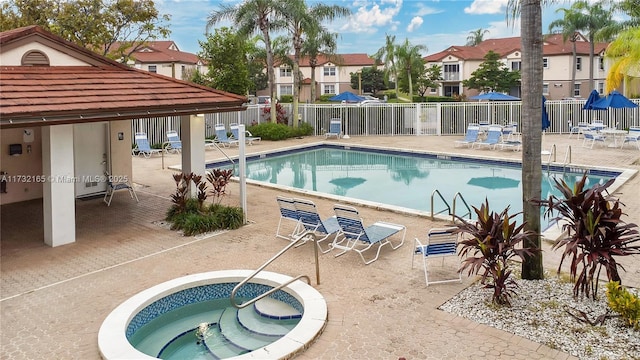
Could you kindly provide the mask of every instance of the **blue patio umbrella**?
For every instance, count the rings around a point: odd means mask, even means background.
[[[634,103],[627,98],[625,96],[614,90],[605,97],[597,101],[592,104],[592,109],[622,108],[635,108],[639,106]]]
[[[593,89],[595,90],[592,90],[587,99],[583,107],[583,110],[593,110],[593,103],[601,99],[601,98],[597,90]]]
[[[546,99],[543,95],[542,98],[542,118],[541,123],[542,129],[543,131],[550,127],[550,122],[547,110],[546,109]]]
[[[520,100],[520,98],[505,94],[496,92],[489,92],[487,93],[486,93],[470,97],[469,99],[478,100],[503,101],[509,101]]]
[[[360,102],[364,100],[364,98],[350,92],[346,91],[346,92],[341,93],[330,98],[329,97],[329,101],[337,101],[356,102]]]

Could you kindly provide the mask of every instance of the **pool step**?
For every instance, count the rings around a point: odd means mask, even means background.
[[[290,305],[281,301],[268,297],[266,297],[254,303],[254,309],[260,316],[269,318],[274,319],[282,320],[287,319],[297,319],[301,318],[302,314],[297,310]]]
[[[299,319],[286,318],[281,320],[276,318],[261,316],[252,306],[238,310],[237,321],[246,329],[252,333],[270,336],[283,336],[293,329],[299,321]]]
[[[278,337],[264,335],[264,334],[253,333],[245,328],[237,321],[238,313],[238,309],[229,308],[225,310],[220,319],[219,326],[221,334],[231,343],[241,348],[249,350],[254,350],[264,346],[274,341]]]

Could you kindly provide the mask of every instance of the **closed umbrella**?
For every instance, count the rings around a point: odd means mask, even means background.
[[[587,99],[583,107],[583,110],[593,110],[593,103],[601,99],[601,98],[597,90],[593,89],[595,90],[592,90]]]
[[[550,127],[550,122],[548,114],[546,108],[546,99],[543,95],[542,98],[542,118],[541,123],[542,129],[543,131]]]

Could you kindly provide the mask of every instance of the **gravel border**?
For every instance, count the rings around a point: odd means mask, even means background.
[[[492,326],[570,354],[581,359],[640,359],[640,332],[625,326],[620,317],[608,318],[603,326],[594,326],[578,321],[566,313],[566,309],[585,311],[591,320],[609,311],[606,301],[606,284],[601,284],[598,289],[599,299],[595,301],[590,299],[573,297],[573,284],[553,275],[544,280],[515,280],[518,284],[517,295],[511,298],[512,307],[502,307],[491,304],[492,289],[486,289],[478,282],[473,284],[439,307],[440,309],[485,325]],[[638,295],[640,289],[628,289]]]

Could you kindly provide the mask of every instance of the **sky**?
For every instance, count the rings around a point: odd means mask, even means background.
[[[464,45],[471,32],[479,29],[488,30],[483,39],[520,36],[520,23],[518,19],[507,22],[506,17],[507,0],[324,0],[324,4],[337,4],[351,9],[352,15],[347,18],[340,18],[324,25],[331,31],[338,33],[338,53],[362,53],[373,54],[385,44],[386,34],[396,35],[396,44],[402,44],[406,38],[413,45],[422,45],[427,47],[427,51],[422,53],[423,56],[439,52],[453,45]],[[223,4],[239,4],[240,0],[156,0],[156,6],[161,13],[171,15],[170,27],[172,31],[170,39],[176,43],[180,50],[197,54],[200,50],[198,42],[205,39],[207,16]],[[546,31],[550,22],[562,16],[554,11],[559,7],[570,7],[570,2],[560,0],[554,8],[543,8],[543,31]],[[222,22],[214,27],[232,27],[232,23]],[[306,0],[310,6],[318,0]]]

